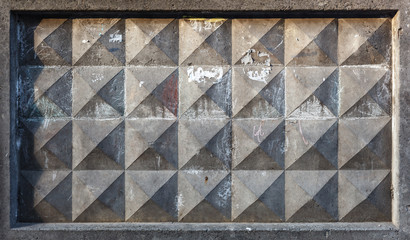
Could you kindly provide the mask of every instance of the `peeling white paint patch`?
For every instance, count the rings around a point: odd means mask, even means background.
[[[112,43],[118,43],[122,42],[122,34],[119,34],[119,30],[118,29],[115,33],[111,34],[110,33],[110,37],[109,42]]]
[[[141,81],[139,84],[140,89],[144,83],[144,81]]]
[[[188,78],[188,82],[196,82],[198,83],[205,82],[206,79],[213,79],[214,83],[218,83],[221,81],[223,74],[223,68],[221,67],[215,67],[210,70],[205,70],[201,67],[197,67],[195,71],[195,67],[191,66],[192,67],[188,67],[187,72]]]
[[[255,81],[265,82],[263,83],[267,84],[267,79],[271,71],[271,68],[269,67],[265,67],[267,68],[262,68],[262,70],[261,71],[253,70],[249,70],[247,73],[248,78]]]
[[[241,60],[241,63],[245,65],[249,64],[253,64],[254,61],[252,57],[251,58],[251,53],[255,52],[255,50],[253,49],[249,49],[246,54]]]
[[[184,206],[184,198],[181,192],[178,196],[177,201],[178,209],[182,209],[180,208]]]
[[[271,61],[269,53],[265,52],[258,51],[254,49],[249,49],[246,53],[244,57],[242,57],[241,62],[242,64],[247,65],[260,65],[271,66]],[[265,60],[261,59],[259,59],[255,60],[255,59],[251,57],[254,52],[258,58],[266,58]]]

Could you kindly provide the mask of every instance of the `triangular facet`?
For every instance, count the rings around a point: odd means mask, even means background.
[[[300,52],[293,58],[291,62],[288,63],[288,66],[329,66],[336,65],[319,47],[315,42],[316,41],[312,41]]]
[[[144,47],[129,63],[130,65],[155,66],[159,65],[164,66],[175,66],[175,63],[152,41]]]
[[[230,117],[232,113],[232,104],[231,106],[232,101],[231,90],[232,86],[231,79],[231,70],[229,70],[222,78],[218,80],[218,82],[214,84],[206,91],[206,95],[210,97],[221,109],[225,111],[226,115]]]
[[[128,219],[127,222],[172,222],[176,220],[168,213],[164,210],[156,203],[152,200],[148,200],[145,204]]]
[[[151,171],[144,170],[142,171],[127,171],[127,173],[135,183],[137,183],[141,188],[147,195],[148,197],[152,197],[174,174],[176,172],[171,170],[157,171]]]
[[[315,147],[311,147],[310,150],[309,150],[305,153],[288,168],[286,169],[289,170],[334,170],[335,168]]]
[[[77,66],[102,66],[100,65],[109,66],[120,66],[124,64],[116,58],[103,44],[98,41],[97,41],[88,49],[75,64]]]
[[[273,54],[280,62],[282,65],[284,62],[284,44],[283,40],[284,30],[284,19],[282,19],[276,23],[259,41],[271,52],[273,53]]]
[[[279,217],[270,209],[262,202],[259,200],[257,200],[240,214],[234,221],[237,222],[282,222],[281,218]]]
[[[200,170],[221,170],[225,168],[224,164],[208,150],[206,148],[202,148],[199,152],[192,157],[181,169],[184,170],[195,170],[193,169]]]
[[[173,113],[168,110],[156,97],[151,94],[145,98],[128,116],[130,118],[173,118],[175,117]]]
[[[174,166],[174,168],[178,168],[178,124],[179,123],[175,122],[159,137],[158,137],[152,145],[153,148],[160,154],[165,157],[166,160]]]
[[[229,65],[229,63],[214,49],[205,41],[182,63],[183,66],[200,65]]]
[[[107,118],[120,117],[121,115],[109,104],[104,101],[100,96],[96,95],[77,113],[76,117],[83,118],[81,117],[88,118]]]
[[[67,72],[50,87],[45,93],[45,95],[55,103],[69,116],[71,116],[72,110],[72,96],[71,92],[72,84],[72,75],[71,70]]]
[[[282,171],[269,171],[257,170],[255,171],[234,171],[234,173],[233,174],[239,178],[245,186],[253,192],[258,199],[273,183],[282,173]]]
[[[128,170],[175,170],[174,166],[170,163],[162,156],[158,153],[152,148],[149,148],[141,154],[127,169]]]
[[[312,199],[312,200],[309,201],[303,206],[290,218],[286,221],[293,222],[331,222],[336,221],[330,214]]]
[[[321,118],[319,119],[330,118],[335,117],[329,109],[322,103],[320,101],[316,96],[312,95],[308,98],[297,108],[288,116],[288,118],[305,119],[314,119]]]
[[[223,215],[209,203],[205,200],[204,200],[197,205],[186,215],[182,218],[181,222],[229,222],[230,220]]]
[[[249,154],[244,160],[235,167],[235,170],[280,170],[282,169],[277,162],[265,153],[261,148],[257,147],[254,151]]]
[[[205,200],[206,200],[215,208],[221,213],[228,219],[231,219],[232,199],[232,181],[231,174],[229,174],[221,181],[220,181],[218,185],[206,196]]]
[[[177,210],[178,202],[178,198],[177,200],[178,192],[178,183],[177,185],[178,178],[178,174],[174,174],[152,197],[151,199],[156,203],[169,214],[174,218],[173,221],[176,221],[178,217],[178,208]]]
[[[152,94],[171,112],[176,116],[177,116],[178,106],[178,70],[176,70],[171,74],[154,90],[153,90]]]
[[[177,66],[178,62],[179,44],[178,38],[179,34],[179,21],[176,19],[170,23],[155,36],[152,41],[158,46],[158,48],[162,50]]]
[[[122,70],[115,76],[103,87],[99,90],[97,94],[107,103],[113,107],[118,113],[122,115],[124,112],[124,71]]]
[[[115,23],[105,34],[100,37],[98,41],[104,45],[109,52],[117,58],[120,62],[124,64],[125,62],[125,43],[124,45],[125,39],[125,21],[126,20],[122,19]]]
[[[371,44],[367,41],[366,40],[359,48],[359,49],[346,59],[343,63],[343,65],[358,65],[377,64],[382,64],[386,62],[386,60]]]

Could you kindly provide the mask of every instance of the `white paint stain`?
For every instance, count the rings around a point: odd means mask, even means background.
[[[48,157],[47,152],[44,152],[45,160],[45,168],[48,169],[48,161],[49,161]]]
[[[247,65],[260,65],[271,66],[271,61],[269,53],[265,52],[258,51],[254,49],[249,49],[246,53],[244,57],[242,57],[241,62],[242,64]],[[255,53],[257,57],[262,58],[267,58],[262,62],[261,63],[262,59],[259,60],[259,62],[253,59],[251,54],[252,54]]]
[[[158,154],[157,159],[157,165],[159,169],[160,167],[160,162],[161,158]]]
[[[253,229],[249,227],[246,227],[247,232],[248,231],[251,231]]]
[[[53,172],[52,181],[55,181],[56,177],[56,172]]]
[[[119,30],[118,30],[114,33],[109,35],[110,37],[109,42],[112,43],[118,43],[122,42],[122,34],[119,34]]]
[[[184,206],[184,198],[181,192],[178,196],[177,202],[178,208],[179,209]]]
[[[257,130],[255,125],[253,128],[253,136],[256,137],[258,142],[260,143],[261,141],[260,137],[262,136],[262,138],[265,134],[262,129],[262,122],[261,122],[258,129]]]
[[[303,141],[305,145],[308,145],[309,143],[304,137],[301,126],[300,120],[298,120],[299,131],[301,135]]]
[[[92,77],[91,81],[94,83],[100,81],[102,81],[104,78],[104,74],[98,73],[92,73]]]
[[[271,68],[269,67],[265,67],[267,68],[263,68],[261,71],[253,70],[249,70],[247,73],[248,78],[252,80],[262,82],[266,84],[267,84],[267,79],[271,71]]]
[[[190,20],[190,24],[193,30],[200,32],[204,30],[215,30],[222,25],[223,21],[218,21],[200,20]]]
[[[85,43],[84,44],[89,42],[90,41],[85,39],[81,41],[83,42],[81,43]]]
[[[249,64],[253,64],[254,61],[252,57],[251,58],[251,53],[252,53],[256,50],[252,49],[249,49],[246,54],[241,60],[241,63],[245,65]]]
[[[223,75],[223,71],[222,67],[215,67],[210,70],[205,70],[201,67],[197,67],[195,71],[195,67],[191,66],[192,67],[188,67],[187,72],[188,78],[188,82],[196,82],[198,83],[205,82],[206,79],[213,79],[215,83],[219,83],[221,80]]]
[[[141,81],[139,84],[140,89],[144,83],[144,81]]]

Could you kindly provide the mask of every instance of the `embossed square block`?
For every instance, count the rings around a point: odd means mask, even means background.
[[[391,20],[386,18],[364,19],[310,18],[265,19],[139,18],[75,18],[71,19],[47,19],[20,23],[17,115],[18,175],[18,219],[22,222],[260,222],[371,222],[391,221],[392,113]]]

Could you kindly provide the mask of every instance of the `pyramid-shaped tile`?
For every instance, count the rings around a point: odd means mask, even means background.
[[[172,67],[163,67],[159,68],[155,67],[134,67],[126,70],[126,79],[125,83],[126,91],[125,95],[127,108],[126,111],[128,118],[175,118],[178,113],[178,85],[179,71]]]
[[[22,143],[19,152],[21,159],[20,165],[21,169],[29,170],[52,169],[71,169],[72,163],[72,123],[67,120],[49,120],[45,122],[37,120],[24,120],[22,123],[22,137],[21,135]]]
[[[337,179],[336,170],[312,171],[299,170],[297,171],[287,171],[286,174],[285,193],[286,205],[286,211],[285,213],[287,221],[298,222],[336,221],[338,218],[338,208],[337,201],[338,197],[337,192]]]
[[[286,68],[286,87],[285,91],[286,101],[286,115],[292,118],[331,118],[337,116],[338,110],[338,103],[339,99],[338,92],[339,87],[338,72],[335,67],[325,67],[315,68],[298,67]]]
[[[72,59],[72,19],[42,19],[40,23],[37,26],[34,31],[34,45],[33,47],[36,55],[39,59],[43,65],[71,65]]]
[[[19,180],[19,219],[23,222],[70,222],[72,218],[71,190],[71,175],[70,171],[22,171]]]
[[[178,148],[179,162],[179,167],[184,170],[215,170],[230,169],[231,165],[231,149],[232,129],[231,122],[223,119],[219,120],[214,119],[212,120],[179,120],[178,137],[178,144],[180,147]]]
[[[256,221],[254,220],[265,222],[279,222],[283,220],[284,198],[284,178],[283,171],[268,170],[268,171],[259,170],[249,171],[240,170],[238,171],[233,171],[232,194],[232,217],[234,221]],[[258,211],[262,214],[258,216]],[[260,212],[263,208],[264,212]]]
[[[126,188],[130,190],[126,194],[126,212],[126,221],[131,222],[172,222],[177,220],[177,198],[178,176],[175,171],[163,170],[165,171],[130,171],[126,170]]]
[[[115,222],[124,220],[124,176],[123,171],[111,170],[82,170],[73,172],[73,190],[72,194],[73,208],[73,221],[80,222],[92,222],[96,221],[103,222]]]
[[[232,109],[231,98],[231,70],[227,67],[221,67],[217,66],[213,67],[201,66],[193,66],[189,67],[180,67],[180,83],[179,87],[180,93],[180,105],[179,110],[181,118],[227,118],[231,116]]]
[[[289,170],[333,170],[337,169],[338,163],[338,129],[338,125],[336,121],[314,144],[295,161],[286,169]],[[303,132],[302,127],[298,130]]]
[[[320,120],[286,120],[286,139],[285,164],[286,170],[294,164],[304,166],[312,164],[316,164],[318,166],[336,167],[336,162],[335,157],[337,149],[336,145],[337,143],[337,134],[335,134],[338,125],[335,125],[336,119],[324,119]],[[301,162],[297,163],[300,158]]]
[[[391,124],[390,117],[379,117],[381,118],[343,119],[339,121],[339,145],[338,154],[339,168],[355,169],[358,168],[360,169],[360,165],[370,167],[371,169],[376,168],[385,168],[390,166],[391,154],[388,150],[391,149]],[[381,143],[385,144],[382,148]],[[382,150],[386,150],[385,154]]]
[[[391,221],[391,196],[390,192],[391,184],[391,175],[389,174],[390,170],[345,170],[339,172],[339,183],[338,192],[339,197],[338,201],[339,209],[339,217],[341,221],[355,222],[358,221]]]
[[[111,169],[116,170],[120,170],[124,168],[125,146],[124,140],[125,130],[125,123],[121,122],[99,142],[92,151],[87,154],[84,159],[81,160],[75,168],[75,170],[106,170]],[[89,127],[80,124],[80,128],[82,127],[84,128]],[[88,138],[84,135],[83,141]],[[80,129],[83,133],[88,131]],[[87,136],[91,138],[91,136]]]
[[[85,120],[77,120],[73,121],[73,168],[79,170],[107,170],[111,169],[116,170],[123,169],[124,165],[124,122],[120,121],[122,119],[108,120],[83,119]]]
[[[181,19],[179,22],[179,31],[180,29],[179,40],[180,45],[179,54],[179,61],[182,66],[201,65],[203,66],[208,65],[230,65],[231,61],[231,20],[221,19]]]
[[[391,113],[391,73],[387,68],[383,67],[369,68],[371,67],[355,67],[345,68],[341,68],[340,81],[341,88],[340,95],[340,114],[342,117],[351,118],[374,117],[389,116]]]
[[[289,66],[328,66],[337,65],[337,20],[334,19],[319,18],[315,19],[285,19],[285,64]]]
[[[231,196],[231,177],[228,171],[222,170],[217,171],[213,170],[198,171],[196,170],[188,170],[186,171],[180,171],[178,177],[178,204],[179,208],[178,219],[183,222],[225,222],[230,220]]]
[[[178,20],[172,19],[149,19],[140,18],[136,19],[126,19],[126,60],[129,65],[158,66],[176,66],[178,63],[178,51],[179,47],[178,42],[179,31]]]
[[[110,118],[123,116],[124,110],[124,70],[116,67],[77,67],[73,74],[73,115],[80,118]]]
[[[85,18],[83,19],[73,19],[73,39],[72,37],[73,44],[73,53],[72,57],[73,65],[80,66],[99,66],[103,65],[110,66],[120,66],[125,64],[125,47],[124,43],[125,37],[125,20],[110,18]]]
[[[237,118],[276,118],[283,116],[284,108],[284,91],[280,88],[284,87],[284,72],[282,67],[274,66],[270,67],[253,66],[249,67],[235,67],[233,71],[232,84],[232,114]]]
[[[389,64],[391,57],[391,21],[385,18],[371,19],[339,19],[338,22],[339,27],[338,34],[338,43],[339,45],[338,50],[339,64],[344,65],[358,65],[381,64]]]
[[[129,170],[173,170],[178,168],[178,125],[174,120],[164,119],[141,119],[137,120],[126,120],[125,143],[125,168]]]
[[[272,65],[283,64],[284,50],[284,43],[283,39],[284,27],[284,20],[278,19],[234,19],[232,22],[232,62],[236,65],[264,65],[268,66]]]
[[[275,76],[265,84],[264,82],[251,82],[249,76],[243,76],[246,72],[245,68],[241,69],[235,67],[235,73],[233,81],[233,90],[232,94],[233,100],[233,112],[235,118],[260,118],[264,119],[269,118],[278,118],[284,116],[285,102],[285,71],[282,70]],[[268,74],[267,79],[272,78]],[[247,86],[249,88],[243,88],[243,85]]]
[[[20,100],[19,108],[20,108],[22,116],[29,118],[59,118],[70,117],[72,110],[71,106],[72,98],[71,92],[72,86],[72,72],[69,67],[42,68],[36,67],[31,67],[29,68],[23,68],[20,73],[21,79],[25,82],[22,88],[25,93]]]
[[[233,121],[233,154],[232,165],[235,170],[274,170],[283,169],[283,164],[284,158],[283,151],[283,141],[285,136],[283,119],[271,120],[238,119]]]

